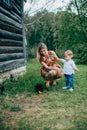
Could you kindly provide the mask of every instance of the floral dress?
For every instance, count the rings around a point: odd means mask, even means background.
[[[55,64],[55,59],[53,55],[52,51],[48,51],[48,55],[47,55],[43,57],[43,55],[40,59],[40,62],[42,62],[42,61],[48,65],[49,66],[57,67],[58,68],[58,72],[55,78],[61,78],[63,73],[63,71],[60,65],[56,63]],[[48,79],[48,77],[47,77],[49,72],[52,70],[47,69],[43,66],[42,65],[41,72],[41,76],[45,78],[46,79]]]

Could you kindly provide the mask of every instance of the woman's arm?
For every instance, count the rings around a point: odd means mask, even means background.
[[[58,68],[53,66],[48,66],[45,62],[41,62],[42,66],[43,66],[47,69],[52,70],[58,70]]]
[[[58,57],[54,51],[52,51],[52,53],[54,57],[57,62],[62,62],[62,60]]]

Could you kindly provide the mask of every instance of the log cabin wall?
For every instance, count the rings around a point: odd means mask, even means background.
[[[23,6],[24,0],[0,0],[0,75],[1,75],[6,72],[7,73],[8,71],[10,75],[10,71],[17,69],[21,67],[25,67],[26,69],[25,65],[26,67],[26,58],[24,38],[25,38],[24,34],[23,17]],[[24,72],[24,69],[23,70]]]

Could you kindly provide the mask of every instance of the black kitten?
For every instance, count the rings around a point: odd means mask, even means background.
[[[35,85],[35,91],[39,94],[41,94],[44,90],[44,88],[42,84],[40,83],[39,83]]]
[[[38,92],[36,93],[40,94],[45,90],[49,91],[49,89],[40,83],[39,83],[35,85],[35,92]]]

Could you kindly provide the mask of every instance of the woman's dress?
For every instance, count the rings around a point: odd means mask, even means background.
[[[45,63],[49,66],[53,67],[57,67],[59,69],[55,71],[57,71],[56,77],[55,75],[55,80],[57,78],[61,78],[63,74],[63,71],[61,67],[58,63],[55,62],[55,58],[52,52],[53,51],[48,51],[48,55],[43,56],[40,58],[40,62],[44,62]],[[41,76],[45,78],[46,79],[48,79],[48,74],[49,76],[50,71],[53,71],[48,69],[47,69],[43,66],[42,65],[41,72]]]

